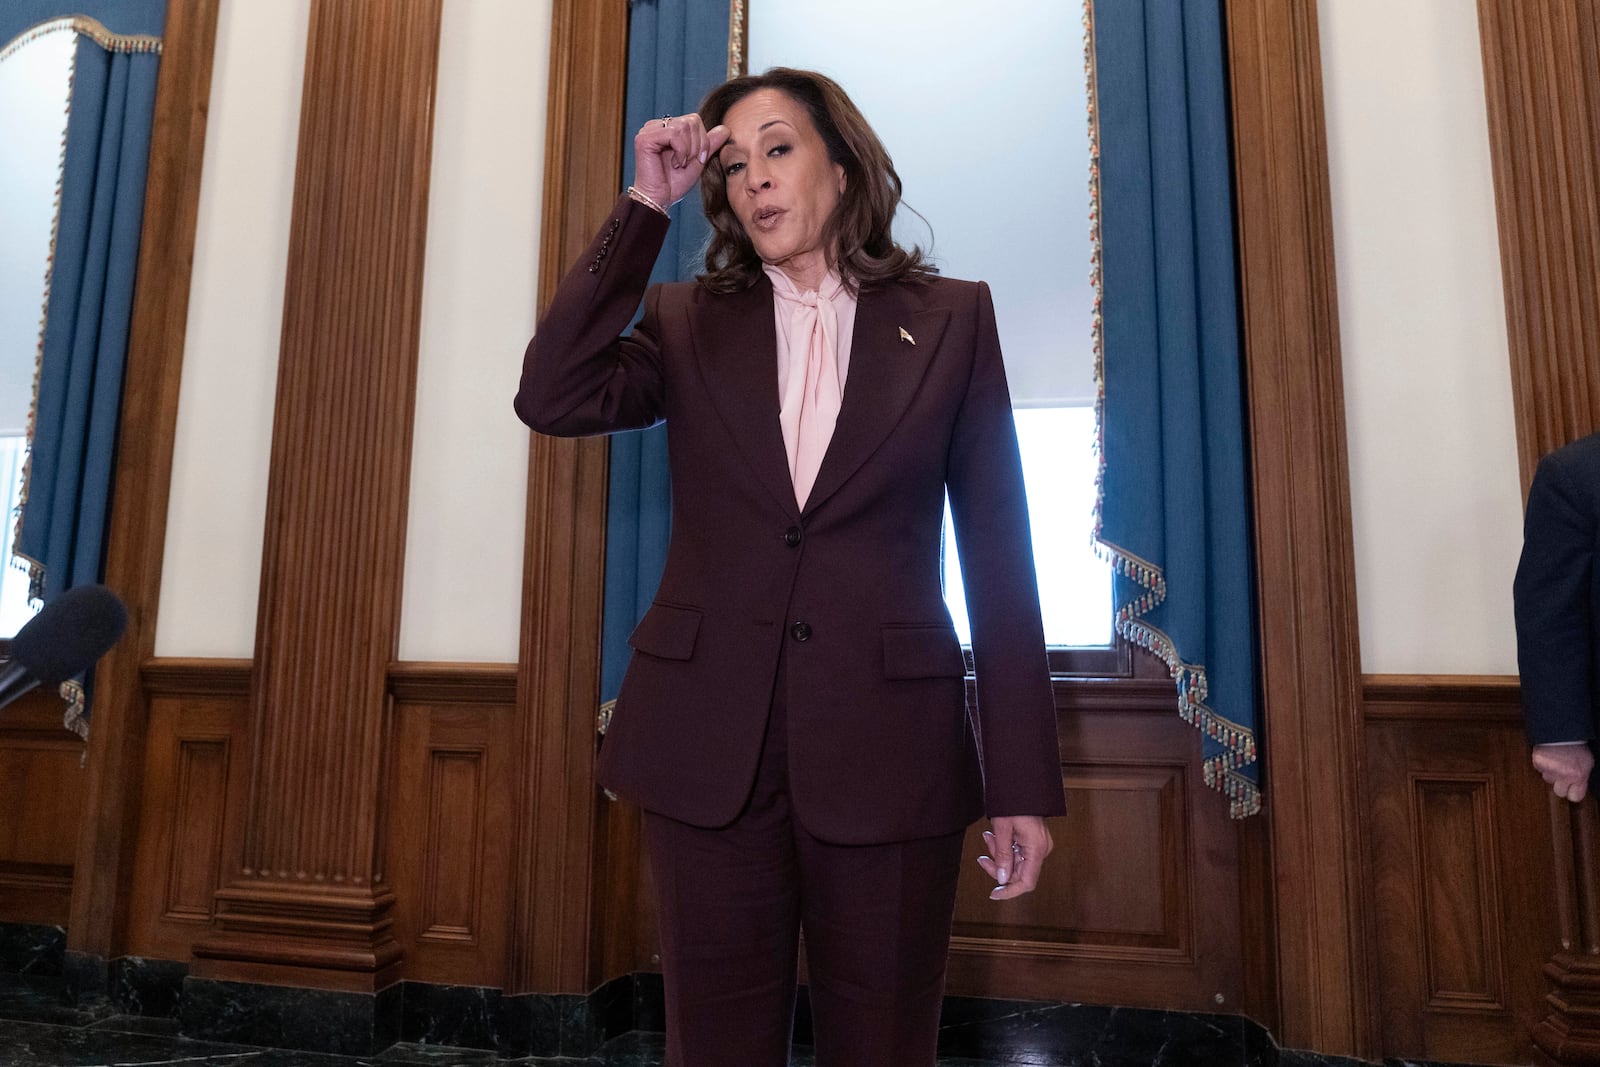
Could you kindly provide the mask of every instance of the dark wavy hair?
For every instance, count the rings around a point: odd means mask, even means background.
[[[761,74],[737,77],[710,91],[698,111],[707,129],[719,125],[736,102],[761,89],[773,89],[787,94],[807,111],[827,150],[830,161],[845,169],[845,191],[824,229],[822,244],[843,281],[856,291],[902,280],[920,280],[937,273],[917,245],[908,251],[894,242],[891,225],[901,199],[902,183],[881,141],[843,89],[828,77],[812,71],[775,67]],[[728,201],[725,172],[719,157],[711,159],[699,180],[704,210],[712,231],[705,252],[706,271],[696,279],[711,292],[730,293],[747,289],[762,276],[762,261]]]

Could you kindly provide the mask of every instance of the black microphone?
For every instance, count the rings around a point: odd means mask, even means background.
[[[54,687],[88,669],[115,644],[125,630],[127,620],[125,607],[117,596],[101,585],[84,585],[67,590],[46,606],[12,638],[10,659],[0,666],[0,709],[42,684]]]

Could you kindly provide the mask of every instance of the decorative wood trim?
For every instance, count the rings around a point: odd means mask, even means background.
[[[589,919],[596,861],[594,762],[608,447],[603,439],[559,440],[534,434],[531,441],[523,604],[517,685],[516,840],[525,844],[516,855],[507,993],[583,993],[604,979],[591,964]],[[563,274],[589,242],[620,190],[628,14],[627,0],[555,0],[553,14],[538,305],[546,306]]]
[[[1538,460],[1553,449],[1600,428],[1600,296],[1594,281],[1600,274],[1600,7],[1591,0],[1553,0],[1532,4],[1519,0],[1479,0],[1478,8],[1499,229],[1521,478],[1525,495]]]
[[[729,80],[748,74],[748,0],[730,0],[727,77]]]
[[[1376,1015],[1370,961],[1373,938],[1362,879],[1360,695],[1354,573],[1329,185],[1315,0],[1227,0],[1241,281],[1261,629],[1265,735],[1265,793],[1270,812],[1280,1038],[1286,1046],[1361,1057],[1375,1051]]]
[[[245,659],[160,657],[147,660],[141,669],[141,680],[148,698],[152,700],[167,697],[236,697],[249,695],[252,666],[252,661]]]
[[[469,663],[406,661],[392,663],[388,670],[389,690],[396,700],[409,703],[478,704],[511,705],[516,701],[517,671],[515,665]]]
[[[310,18],[269,480],[259,615],[250,708],[249,783],[243,814],[242,862],[217,897],[217,933],[195,946],[197,976],[263,981],[279,966],[301,983],[322,968],[333,987],[372,991],[396,980],[400,950],[390,931],[394,898],[384,882],[381,804],[389,730],[388,670],[397,648],[431,157],[432,124],[442,0],[314,0]]]
[[[1513,675],[1447,675],[1439,674],[1417,675],[1384,674],[1362,676],[1363,701],[1369,705],[1399,703],[1441,705],[1485,705],[1520,708],[1520,685],[1518,677]],[[1367,707],[1368,717],[1375,715],[1375,708]]]
[[[70,952],[107,961],[118,953],[136,842],[147,700],[140,684],[141,667],[154,648],[179,393],[219,0],[168,0],[163,50],[154,113],[138,270],[125,375],[106,568],[106,584],[117,592],[128,608],[128,627],[121,641],[98,666],[93,738],[88,747],[84,813],[80,825],[67,941]]]
[[[1362,681],[1364,718],[1368,722],[1429,722],[1442,725],[1521,727],[1523,721],[1519,679],[1513,676],[1403,675],[1364,675]]]

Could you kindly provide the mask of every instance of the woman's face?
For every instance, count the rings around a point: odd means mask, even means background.
[[[802,288],[817,288],[826,272],[828,258],[822,244],[822,232],[838,204],[845,186],[845,169],[829,160],[824,142],[804,107],[784,92],[762,88],[742,98],[728,110],[723,120],[731,136],[720,152],[729,203],[762,260],[785,271]]]

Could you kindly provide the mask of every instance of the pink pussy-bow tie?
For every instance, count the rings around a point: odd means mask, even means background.
[[[775,293],[787,344],[788,364],[780,398],[780,422],[798,506],[805,506],[835,428],[842,401],[842,389],[838,367],[839,335],[838,313],[833,303],[843,285],[831,274],[818,290],[800,292],[787,277],[773,271]]]

